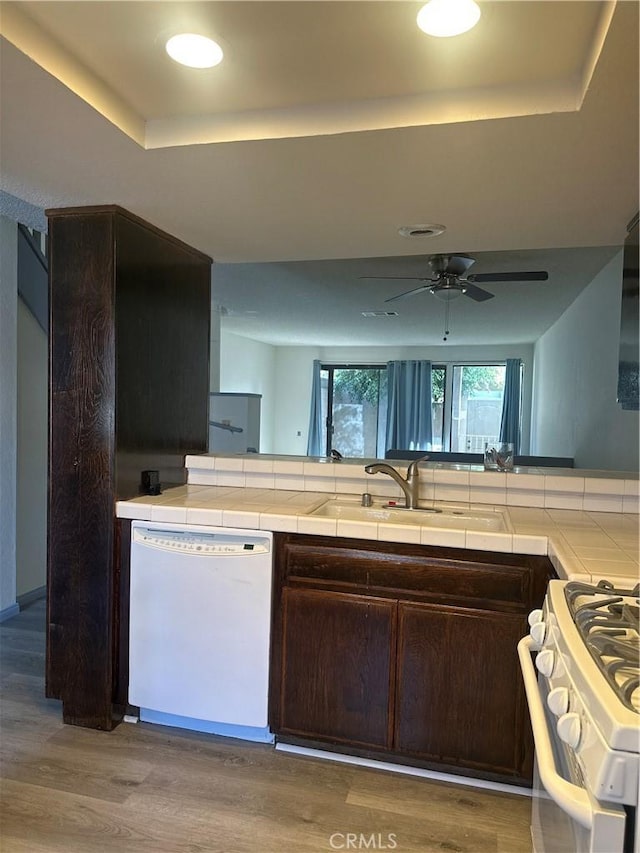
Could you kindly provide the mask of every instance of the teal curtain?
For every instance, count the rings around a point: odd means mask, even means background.
[[[308,433],[307,456],[326,456],[326,449],[324,442],[322,415],[321,384],[321,364],[320,360],[314,360],[313,364],[312,387],[309,427]]]
[[[421,450],[430,450],[432,439],[432,393],[431,362],[426,360],[413,361],[392,361],[387,363],[388,393],[387,425],[386,434],[386,449]]]
[[[514,455],[519,454],[520,450],[520,410],[521,388],[521,359],[506,359],[506,365],[505,380],[502,411],[499,437],[501,442],[511,442],[514,446]]]

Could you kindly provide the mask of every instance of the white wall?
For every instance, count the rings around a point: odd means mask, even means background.
[[[227,332],[222,329],[220,335],[220,382],[219,391],[224,392],[261,394],[260,452],[273,454],[274,418],[275,384],[275,370],[276,354],[273,346]]]
[[[313,370],[313,359],[322,358],[320,347],[277,347],[276,368],[274,430],[274,453],[289,455],[306,455],[307,449]]]
[[[0,216],[0,619],[17,612],[16,597],[16,469],[17,405],[17,224],[4,216]]]
[[[574,456],[576,467],[612,470],[637,471],[639,458],[638,450],[639,424],[638,412],[623,411],[616,401],[622,277],[622,251],[596,277],[557,321],[536,343],[534,354],[534,395],[532,429],[533,453],[544,455]]]
[[[276,389],[274,453],[306,455],[312,375],[312,361],[317,358],[327,363],[383,364],[390,360],[403,359],[429,359],[436,363],[459,361],[465,362],[503,360],[507,358],[521,358],[524,364],[522,452],[526,453],[529,446],[530,414],[533,368],[533,344],[501,346],[375,347],[277,347]]]
[[[46,583],[47,468],[48,384],[48,342],[46,334],[22,301],[18,298],[17,327],[17,446],[16,591],[18,597],[43,587]]]
[[[210,330],[209,371],[209,388],[210,392],[219,392],[220,386],[221,330],[221,313],[219,305],[212,303],[210,314]],[[212,269],[212,280],[211,291],[213,295],[213,266]]]

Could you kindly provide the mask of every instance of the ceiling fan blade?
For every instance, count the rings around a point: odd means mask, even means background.
[[[471,274],[466,279],[471,282],[507,282],[530,281],[546,281],[549,277],[548,272],[544,271],[526,271],[507,273],[503,272],[494,274],[488,273]]]
[[[465,290],[463,291],[464,295],[469,297],[475,301],[479,302],[494,298],[494,294],[484,290],[472,284],[465,283]]]
[[[411,276],[359,276],[358,279],[381,280],[408,280],[430,282],[435,282],[435,279],[425,277]]]
[[[427,284],[399,294],[385,300],[385,303],[391,302],[404,297],[422,292],[431,289],[432,283]]]

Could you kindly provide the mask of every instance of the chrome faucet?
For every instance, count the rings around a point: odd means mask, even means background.
[[[365,472],[369,474],[383,473],[388,475],[396,481],[402,490],[405,496],[405,504],[407,509],[417,509],[419,501],[419,463],[429,459],[429,455],[425,455],[411,462],[408,468],[405,480],[398,471],[390,465],[385,463],[376,463],[371,465],[365,466]]]

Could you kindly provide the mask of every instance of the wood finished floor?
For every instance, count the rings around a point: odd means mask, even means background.
[[[123,724],[109,734],[62,724],[60,702],[44,698],[44,602],[40,600],[0,626],[1,702],[0,708],[1,800],[0,849],[3,853],[240,853],[319,853],[337,850],[395,850],[400,853],[530,853],[529,824],[530,800],[521,796],[483,791],[277,752],[271,747],[143,724]]]

